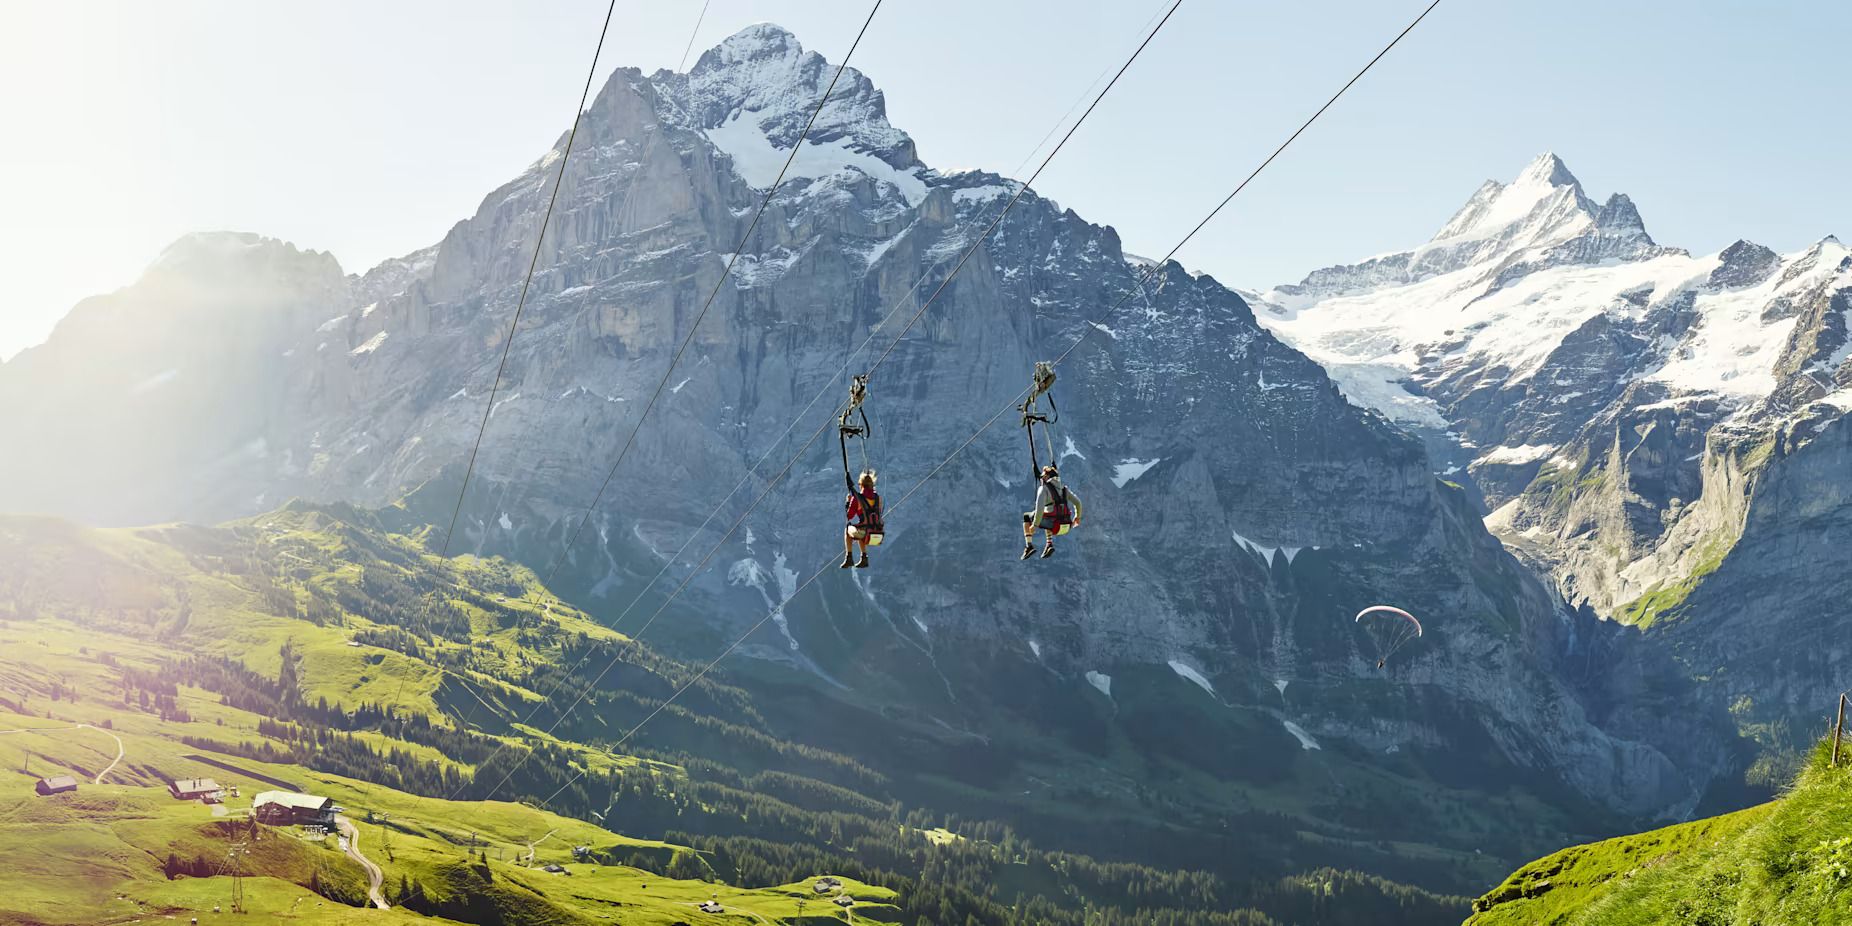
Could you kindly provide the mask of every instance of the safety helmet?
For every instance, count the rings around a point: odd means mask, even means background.
[[[875,484],[878,479],[874,470],[870,469],[862,471],[859,478],[858,483],[867,486],[871,486]]]
[[[1048,464],[1043,467],[1043,475],[1046,477],[1053,477],[1058,476],[1058,470],[1054,464]]]

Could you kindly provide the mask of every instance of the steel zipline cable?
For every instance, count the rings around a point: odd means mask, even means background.
[[[665,558],[664,564],[610,625],[614,629],[618,628],[647,593],[699,537],[718,515],[759,471],[795,428],[869,347],[892,320],[931,278],[934,273],[951,261],[951,255],[929,268],[889,310],[802,409],[784,428],[748,470],[674,553]],[[1103,69],[1012,171],[1012,175],[1020,173],[1055,135],[1112,69],[1110,65]],[[1164,13],[1162,5],[1140,28],[1141,34]],[[976,227],[982,219],[979,215],[960,229],[959,237]],[[524,629],[527,615],[516,629]]]
[[[1021,183],[1005,206],[976,239],[970,243],[945,279],[915,313],[874,365],[869,368],[870,375],[892,353],[896,345],[948,286],[974,253],[978,250],[1068,141],[1142,53],[1184,1],[1174,0],[1164,14],[1085,110],[1044,158],[1028,179]],[[635,639],[658,618],[706,567],[763,501],[784,478],[830,425],[826,418],[735,520],[729,529],[638,630],[630,635]],[[616,654],[544,732],[549,735],[575,711],[618,662]],[[532,756],[532,751],[514,765],[489,792],[492,797]]]
[[[1163,16],[1087,108],[1043,159],[1029,178],[1021,183],[1004,207],[965,249],[951,270],[892,340],[888,347],[865,373],[869,377],[893,351],[913,326],[945,291],[966,263],[979,249],[1041,174],[1168,21],[1184,0],[1174,0]],[[730,529],[648,620],[630,636],[639,637],[706,566],[758,506],[790,471],[820,436],[828,430],[829,420],[825,420],[734,522]]]
[[[721,662],[788,605],[810,585],[828,571],[835,556],[833,550],[814,571],[788,595],[679,687],[606,750],[612,754],[635,736],[642,728],[703,679]],[[997,411],[945,458],[937,464],[897,501],[886,508],[891,511],[905,503],[1007,413],[1016,409],[1029,393],[1029,389],[1025,389]],[[587,770],[581,768],[541,803],[548,804],[584,776]],[[1057,366],[1085,341],[1090,326],[1085,328],[1069,347],[1050,364]],[[1136,284],[1128,293],[1128,297],[1139,290]],[[615,794],[606,807],[606,813],[615,799]]]
[[[856,40],[848,46],[848,52],[837,66],[828,86],[817,101],[817,105],[812,109],[803,131],[798,132],[798,138],[791,148],[791,154],[785,158],[785,163],[778,170],[778,176],[759,200],[759,206],[752,217],[752,222],[739,242],[739,246],[733,247],[733,256],[726,261],[726,268],[720,272],[720,278],[713,286],[713,291],[707,294],[707,298],[689,326],[689,330],[669,361],[669,369],[663,370],[663,378],[656,383],[656,393],[650,395],[650,402],[643,407],[643,413],[637,416],[637,422],[630,432],[630,437],[624,441],[624,446],[611,465],[611,469],[604,477],[604,483],[598,484],[598,493],[594,494],[590,505],[585,507],[585,513],[574,527],[561,551],[547,568],[542,585],[551,585],[569,558],[572,547],[577,543],[581,533],[585,532],[585,525],[590,520],[600,501],[611,485],[611,478],[617,477],[617,468],[624,463],[624,456],[630,453],[630,449],[637,438],[637,432],[643,429],[643,421],[650,413],[663,393],[663,388],[668,386],[670,376],[674,376],[674,371],[682,359],[682,355],[694,340],[694,333],[700,326],[701,319],[706,319],[707,311],[713,304],[713,300],[719,296],[722,285],[726,285],[726,281],[733,271],[733,266],[746,249],[746,243],[752,239],[752,234],[759,224],[759,219],[765,215],[765,209],[772,201],[772,194],[778,193],[778,189],[785,179],[785,174],[791,167],[809,134],[810,129],[815,125],[824,105],[830,103],[830,97],[835,91],[835,84],[843,75],[843,70],[848,69],[848,58],[856,56],[856,49],[861,43],[861,38],[869,29],[870,22],[874,22],[874,14],[882,9],[882,0],[877,0],[869,10],[869,17],[861,22],[861,29],[856,34]],[[687,57],[694,47],[694,37],[700,33],[700,25],[707,16],[707,4],[702,4],[702,10],[698,19],[694,20],[694,31],[689,32],[689,40],[682,52],[682,65],[678,65],[675,70],[681,70],[687,66]],[[770,452],[776,449],[787,433],[792,433],[788,425],[784,432],[767,450],[764,456],[759,457],[759,463],[754,463],[754,473],[760,463],[765,463],[765,456],[770,456]],[[532,613],[524,613],[515,626],[515,637],[519,637],[520,633],[528,627],[528,620],[532,619]],[[663,564],[663,572],[668,572],[670,563],[674,563],[676,556],[682,556],[682,551],[687,549],[687,543],[682,543],[682,550],[677,550],[675,556],[670,556],[668,562]],[[540,710],[553,694],[546,694],[540,704],[536,704],[528,715],[528,719],[532,719],[533,714]],[[732,498],[733,494],[739,493],[739,488],[752,478],[752,471],[748,473],[726,498]],[[656,584],[656,578],[661,578],[661,572],[657,572],[656,577],[651,579],[649,584],[644,586],[644,594],[651,587]],[[623,619],[637,603],[634,599],[631,605],[624,610],[624,615],[620,615],[619,620]],[[470,707],[469,717],[465,717],[465,727],[474,717],[474,707]],[[643,175],[643,170],[639,170],[632,179],[632,189],[635,189],[635,181]],[[661,137],[661,131],[657,131],[657,135],[649,137],[653,147],[657,137]],[[817,403],[817,398],[813,398],[810,406],[806,406],[805,412]],[[460,493],[457,497],[457,505],[461,510],[462,499]],[[696,536],[702,530],[706,530],[707,522],[702,522],[702,528],[696,531]],[[648,163],[648,149],[644,154],[643,163]],[[478,444],[482,443],[482,435],[478,435]],[[637,601],[643,599],[643,594],[638,594]],[[452,514],[452,525],[456,520],[456,515]],[[626,196],[626,208],[631,196]],[[707,515],[707,520],[713,520],[713,515]],[[689,537],[689,543],[693,543],[695,537]],[[573,669],[579,669],[575,662]],[[483,424],[487,424],[487,419],[483,419]],[[719,514],[719,506],[714,512]],[[920,283],[915,283],[916,290]],[[796,420],[790,423],[795,426]],[[470,458],[474,462],[474,454]],[[508,333],[513,336],[513,331]]]
[[[774,180],[761,198],[752,219],[719,278],[691,323],[687,333],[679,344],[648,402],[638,417],[622,448],[593,498],[558,554],[546,571],[542,584],[550,586],[567,560],[568,555],[593,514],[621,464],[634,444],[636,437],[651,411],[657,403],[681,358],[692,343],[700,323],[721,291],[786,175],[837,84],[884,0],[875,0],[848,51],[835,70],[829,83],[811,111],[805,126],[793,143],[791,151]],[[517,306],[515,325],[511,325],[508,342],[504,346],[502,363],[505,367],[508,350],[518,323],[520,311]],[[463,501],[463,495],[461,491],[451,522],[452,532]],[[684,52],[683,65],[700,26],[700,18]],[[525,626],[527,619],[525,614],[516,629],[516,636]],[[475,716],[473,707],[465,719],[465,726]],[[469,463],[472,470],[476,454],[473,449]],[[485,412],[482,427],[486,429],[489,413]],[[476,447],[480,447],[483,433],[479,430]],[[449,534],[447,532],[444,552],[447,556]],[[557,197],[559,185],[556,181],[553,196]],[[538,260],[539,248],[537,243],[534,261]],[[578,122],[576,117],[572,132],[576,133]],[[529,265],[529,281],[533,272],[533,265]],[[704,3],[701,19],[705,17],[706,7]],[[609,24],[609,11],[607,11],[606,30]],[[489,409],[493,409],[493,390]],[[571,134],[566,151],[571,149]],[[523,303],[527,289],[524,283]],[[601,32],[600,49],[604,39]],[[548,212],[550,217],[552,206],[551,201]],[[498,370],[497,386],[501,375]],[[590,77],[586,86],[589,92]],[[465,489],[468,481],[466,472]]]
[[[649,401],[643,409],[612,466],[560,552],[546,571],[543,584],[549,586],[567,561],[567,557],[594,512],[621,464],[633,445],[638,433],[659,399],[680,360],[692,342],[702,320],[722,289],[774,196],[812,128],[881,5],[882,0],[875,1],[843,60],[836,69],[829,84],[812,109],[808,120],[793,145],[791,152],[761,199],[750,223],[716,283],[690,325],[687,333],[675,351]],[[705,3],[685,49],[682,61],[684,65],[707,9]],[[452,516],[450,532],[447,532],[443,553],[447,555],[450,533],[454,531],[457,515],[463,503],[463,492],[460,490],[456,508]],[[504,366],[519,321],[520,309],[518,305],[514,324],[510,329],[508,340],[504,347],[502,362]],[[492,411],[494,394],[492,389],[489,411],[485,413],[481,429],[486,430],[489,415]],[[516,629],[516,637],[525,626],[528,618],[524,615]],[[473,707],[465,719],[465,725],[475,716]],[[475,447],[480,448],[483,433],[480,429]],[[472,471],[476,454],[474,449],[469,460]],[[531,283],[534,264],[530,264],[528,279]],[[556,181],[553,196],[557,197],[560,183]],[[523,305],[527,288],[525,283],[521,294]],[[534,260],[537,264],[539,247],[537,242]],[[467,470],[463,489],[467,490],[468,476]],[[496,385],[499,386],[501,374],[498,369]],[[578,121],[575,117],[573,132],[576,133]],[[567,154],[571,148],[571,136],[569,135]],[[553,204],[550,200],[548,211],[549,218]],[[564,159],[560,176],[563,181]],[[607,13],[606,27],[608,31],[609,17]],[[543,220],[542,236],[546,225]],[[600,48],[604,38],[601,33]]]
[[[518,296],[517,305],[505,337],[496,373],[471,452],[440,552],[441,557],[447,555],[474,468],[495,404],[543,245],[586,106],[615,8],[616,0],[609,1],[594,53],[545,211],[538,230],[533,253]]]
[[[576,138],[576,133],[581,123],[614,12],[616,0],[610,0],[581,95],[544,216],[538,231],[535,246],[503,347],[495,378],[466,467],[465,473],[440,552],[440,556],[447,556],[453,535],[486,431],[524,309],[527,296]],[[688,38],[677,69],[684,69],[711,2],[704,0]],[[640,160],[646,166],[663,132],[659,131],[651,136]],[[627,209],[637,184],[644,172],[641,166],[632,178],[624,197]],[[394,701],[404,693],[402,682]],[[468,682],[458,675],[458,681],[467,687]]]
[[[1144,286],[1254,179],[1433,11],[1442,0],[1433,0],[1430,4],[1336,92],[1159,260],[1147,266],[1134,283],[1103,317],[1111,317],[1135,295],[1144,291]],[[721,662],[828,570],[836,555],[832,552],[815,571],[717,656],[706,664],[607,749],[613,753],[633,738],[652,720],[708,675]],[[1007,413],[1014,409],[1030,391],[1025,389],[995,413],[888,509],[905,504],[908,500]],[[1095,326],[1085,323],[1076,339],[1050,364],[1057,366],[1068,358],[1087,338]],[[584,776],[588,770],[582,767],[542,802],[549,803]],[[584,700],[582,695],[573,708]]]
[[[811,114],[791,147],[791,152],[778,171],[778,176],[759,200],[759,205],[752,215],[752,220],[739,240],[739,246],[733,247],[733,256],[726,261],[726,268],[720,272],[720,278],[713,283],[713,291],[707,292],[707,298],[689,326],[689,330],[669,361],[669,369],[663,370],[663,378],[656,383],[656,393],[650,394],[650,401],[637,416],[637,422],[630,432],[630,437],[624,440],[624,446],[611,466],[589,506],[585,506],[585,513],[571,533],[552,566],[547,569],[544,585],[552,585],[559,571],[567,561],[567,555],[582,533],[607,489],[611,486],[611,478],[617,475],[617,470],[637,439],[637,432],[643,429],[643,424],[661,396],[683,355],[694,341],[694,335],[715,299],[733,271],[733,267],[752,239],[752,235],[759,227],[759,221],[765,217],[765,211],[785,179],[785,172],[789,172],[812,128],[817,127],[817,117],[822,114],[822,107],[829,102],[838,82],[843,76],[843,70],[848,69],[848,63],[856,54],[856,48],[861,45],[861,39],[867,34],[876,14],[882,9],[882,0],[874,0],[874,6],[869,7],[869,18],[861,20],[861,30],[856,30],[856,41],[852,41],[842,61],[837,66],[828,86],[817,100],[817,106],[811,108]],[[591,88],[591,82],[598,69],[598,56],[593,55],[593,68],[585,80],[585,94],[580,95],[580,112],[572,121],[572,130],[567,137],[567,149],[559,164],[559,175],[554,182],[554,192],[546,205],[546,219],[541,220],[541,240],[546,234],[546,227],[552,218],[552,210],[559,195],[559,186],[565,178],[565,157],[572,155],[572,137],[576,135]],[[476,452],[482,449],[482,437],[489,427],[489,416],[494,410],[494,388],[489,395],[489,409],[483,412],[482,426],[476,433],[476,448],[470,451],[470,464],[463,477],[463,489],[458,490],[456,509],[450,513],[450,527],[444,535],[444,557],[450,552],[450,535],[456,531],[457,513],[463,512],[463,493],[469,489],[469,474],[476,466]],[[502,346],[502,367],[496,370],[496,388],[502,381],[502,370],[507,368],[507,353],[515,340],[515,335],[520,325],[520,310],[528,297],[528,285],[533,282],[533,270],[541,258],[541,243],[536,240],[533,249],[533,259],[528,266],[528,278],[520,288],[520,300],[515,307],[515,319],[507,330],[507,341]],[[689,40],[682,53],[682,63],[687,66],[687,55],[694,47],[694,37],[700,33],[700,25],[707,16],[707,4],[702,4],[700,15],[694,22],[694,30],[689,33]],[[604,26],[598,35],[598,50],[604,50],[604,37],[611,26],[611,9],[617,8],[617,0],[611,0],[611,6],[607,7]],[[466,727],[475,716],[477,707],[471,707],[465,721]],[[518,638],[528,619],[525,614],[515,632]],[[452,672],[452,676],[466,687],[470,684],[459,674]],[[507,747],[506,743],[495,749],[492,757],[497,756]],[[400,683],[400,694],[404,689],[404,683]],[[479,693],[475,700],[483,700]],[[533,710],[528,717],[533,718]],[[631,185],[635,185],[634,177]]]
[[[573,531],[568,536],[553,564],[547,571],[544,584],[550,586],[597,508],[622,463],[634,445],[637,435],[660,398],[680,360],[691,345],[701,322],[726,283],[790,167],[803,147],[805,141],[881,5],[882,0],[875,1],[853,42],[812,111],[802,131],[793,143],[791,151],[775,179],[766,192],[720,277],[689,326],[688,331],[672,356],[669,364],[593,498]]]
[[[630,614],[732,500],[758,474],[760,469],[784,443],[796,427],[829,392],[915,295],[938,271],[953,260],[948,254],[945,259],[927,269],[889,310],[802,409],[784,428],[735,485],[708,514],[704,520],[672,554],[610,624],[612,629],[619,629]],[[1090,83],[1012,171],[1012,175],[1021,173],[1091,95],[1094,89],[1114,71],[1109,64]],[[526,726],[550,702],[559,689],[593,655],[589,650],[556,678],[552,686],[519,722]],[[987,212],[975,217],[958,231],[960,237],[974,229],[989,216]],[[1161,4],[1141,27],[1138,34],[1144,34],[1166,9]],[[529,611],[516,626],[517,636],[532,615]],[[629,634],[635,639],[654,621],[653,617],[638,630]],[[474,707],[464,723],[474,718]]]

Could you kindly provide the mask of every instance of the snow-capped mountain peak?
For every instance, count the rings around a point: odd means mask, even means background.
[[[703,54],[687,75],[658,74],[658,83],[671,87],[690,127],[703,132],[718,149],[732,158],[734,171],[755,188],[770,187],[835,74],[835,66],[815,52],[806,51],[793,34],[774,24],[762,23],[746,27]],[[816,178],[850,167],[894,185],[912,203],[924,197],[924,168],[918,161],[911,138],[887,121],[884,96],[865,75],[853,68],[845,68],[786,175],[790,178]]]
[[[794,34],[776,23],[760,22],[747,25],[704,53],[698,61],[697,69],[710,62],[734,63],[757,58],[790,58],[801,55],[804,50]]]
[[[1461,451],[1481,464],[1477,471],[1495,498],[1528,480],[1538,463],[1618,402],[1671,408],[1706,402],[1716,418],[1764,415],[1784,401],[1805,401],[1811,385],[1777,402],[1796,369],[1832,376],[1844,360],[1820,345],[1842,343],[1825,305],[1852,297],[1852,252],[1831,236],[1786,257],[1746,240],[1704,258],[1653,243],[1631,199],[1617,192],[1597,207],[1559,158],[1546,154],[1529,164],[1511,184],[1486,182],[1433,240],[1412,251],[1313,272],[1300,284],[1277,287],[1256,302],[1262,323],[1325,365],[1348,397],[1409,425],[1459,432],[1470,442]],[[1521,459],[1528,465],[1501,487],[1483,465]]]
[[[1827,263],[1839,263],[1845,261],[1852,254],[1852,250],[1845,245],[1834,235],[1828,234],[1807,249],[1804,256],[1822,264]]]
[[[1580,187],[1580,182],[1569,170],[1565,163],[1555,153],[1546,151],[1533,160],[1519,176],[1513,186],[1536,185]]]
[[[1572,236],[1594,226],[1595,215],[1578,181],[1556,155],[1547,153],[1535,160],[1509,185],[1488,180],[1430,241],[1435,244],[1491,239],[1528,239],[1511,243],[1532,243],[1540,235]],[[1528,237],[1518,234],[1525,231],[1532,232]]]
[[[1299,283],[1275,287],[1264,298],[1281,312],[1292,313],[1322,300],[1355,295],[1391,286],[1408,285],[1470,271],[1453,281],[1450,292],[1468,285],[1488,285],[1496,291],[1537,270],[1564,264],[1616,259],[1640,260],[1668,252],[1652,242],[1632,201],[1620,193],[1597,207],[1558,156],[1547,153],[1534,160],[1509,184],[1487,180],[1430,240],[1411,250],[1381,255],[1359,263],[1316,270]]]

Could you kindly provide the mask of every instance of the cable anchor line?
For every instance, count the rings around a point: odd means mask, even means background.
[[[1394,48],[1439,5],[1440,0],[1433,0],[1426,8],[1353,76],[1258,166],[1251,172],[1195,226],[1161,259],[1148,265],[1124,294],[1103,317],[1109,318],[1127,303],[1133,296],[1145,291],[1145,285],[1162,269],[1166,267],[1175,254],[1191,240],[1214,218],[1288,147],[1382,59]],[[804,582],[799,585],[781,602],[768,611],[766,615],[749,627],[723,651],[706,665],[689,680],[673,692],[639,722],[608,748],[608,752],[614,753],[637,734],[646,725],[687,691],[702,680],[722,661],[739,647],[754,633],[778,614],[824,572],[835,555],[831,554]],[[1022,409],[1019,402],[1026,406],[1034,388],[1033,382],[1031,388],[1024,391],[995,413],[949,455],[931,470],[894,505],[902,505],[927,482],[931,480],[1009,411]],[[899,343],[901,337],[905,334],[950,282],[976,248],[1000,222],[1028,186],[1026,181],[1017,191],[1003,211],[965,254],[947,278],[908,323],[907,328],[900,333],[870,371],[879,366]],[[1079,334],[1071,345],[1059,356],[1048,364],[1051,374],[1053,368],[1058,366],[1082,344],[1086,341],[1089,333],[1097,327],[1097,323],[1083,326]],[[588,770],[582,767],[564,784],[544,801],[549,803],[584,776]],[[1087,115],[1119,78],[1116,74],[1113,83],[1108,84],[1100,95],[1062,139],[1063,145]],[[1132,56],[1133,61],[1160,29],[1181,2],[1180,0],[1166,14],[1164,19]],[[548,730],[548,733],[584,702],[586,692],[582,692],[574,702]],[[692,580],[694,573],[691,573],[657,612],[656,616],[660,615],[680,592]],[[823,431],[821,427],[784,469],[787,473],[796,460]],[[615,657],[599,674],[589,687],[595,687],[616,663]],[[715,547],[695,570],[697,574],[719,549],[727,538],[723,537],[721,543]],[[518,763],[515,769],[511,769],[491,791],[491,795],[511,778],[520,765]],[[1048,161],[1061,149],[1059,143],[1041,166],[1046,168]],[[754,508],[770,490],[770,486],[753,502]],[[735,522],[734,530],[744,519],[744,514],[739,521]],[[1123,74],[1126,67],[1122,67],[1119,74]],[[649,622],[656,620],[653,615]],[[616,802],[614,793],[612,803]],[[1128,60],[1126,68],[1132,61]],[[1039,175],[1041,168],[1035,172]],[[731,537],[731,530],[727,536]],[[747,514],[753,509],[749,508]],[[523,759],[521,765],[527,760]]]
[[[609,488],[619,468],[634,445],[638,434],[665,390],[674,371],[693,341],[700,324],[718,296],[761,221],[769,205],[806,140],[884,0],[875,0],[843,60],[839,64],[824,92],[818,99],[778,174],[761,199],[752,219],[703,304],[688,327],[688,331],[672,356],[670,362],[594,496],[547,573],[546,584],[551,585]]]
[[[947,255],[943,260],[925,270],[907,292],[897,299],[888,311],[822,386],[757,459],[673,554],[666,558],[659,569],[610,624],[613,629],[620,627],[653,588],[722,511],[728,509],[733,499],[759,471],[830,389],[874,343],[881,332],[912,301],[938,270],[953,263],[953,255]],[[1093,90],[1115,70],[1109,63],[1083,90],[1024,158],[1010,171],[1010,175],[1021,174],[1035,158],[1036,154],[1068,123],[1068,118],[1093,96]],[[559,687],[592,655],[589,651],[570,667],[520,722],[525,725],[557,694]],[[1143,35],[1165,12],[1174,0],[1165,0],[1140,27],[1138,34]],[[988,210],[961,227],[960,237],[984,223],[990,214]],[[797,454],[799,458],[821,434],[819,429]],[[655,621],[653,617],[631,636],[638,636]],[[524,629],[529,615],[525,615],[515,631]],[[1006,212],[1012,200],[1002,204]],[[694,36],[690,35],[690,49]]]
[[[892,353],[910,330],[943,293],[970,259],[1020,200],[1024,194],[1059,153],[1106,96],[1147,48],[1182,4],[1183,0],[1174,0],[1162,16],[1118,70],[1045,157],[1028,179],[1020,183],[1004,207],[991,222],[965,250],[946,278],[939,285],[931,295],[909,319],[906,325],[895,337],[886,349],[863,376],[870,377]],[[631,636],[638,637],[662,615],[679,595],[707,565],[758,506],[787,475],[813,443],[820,438],[829,425],[827,420],[820,425],[780,471],[736,519],[726,533],[676,588],[648,620]],[[585,691],[581,691],[570,706],[547,729],[548,734],[561,723],[582,704],[589,693],[609,672],[616,664],[615,656],[594,679]],[[602,495],[604,490],[602,486],[586,515],[567,543],[568,551],[575,541]],[[509,771],[490,793],[492,794],[511,778],[520,765]],[[606,478],[606,486],[615,473],[616,463]],[[549,574],[549,585],[552,574],[557,571],[557,564]],[[662,382],[667,382],[668,376],[666,372]],[[632,430],[631,439],[635,437],[636,431]],[[795,158],[795,148],[791,157]],[[771,191],[767,192],[768,201]],[[862,28],[866,30],[867,22]],[[871,10],[870,19],[874,16]],[[861,39],[858,33],[857,42]],[[788,157],[787,166],[791,163]],[[693,334],[692,328],[689,337]]]
[[[597,66],[615,9],[616,0],[609,0],[599,36],[549,198],[539,227],[533,252],[505,338],[496,373],[467,463],[466,469],[440,551],[440,556],[447,556],[459,516],[490,419],[496,406],[496,401],[546,235],[555,207],[597,70]]]
[[[1110,318],[1135,295],[1144,291],[1145,285],[1237,195],[1339,99],[1394,48],[1439,5],[1440,0],[1434,0],[1336,92],[1175,245],[1163,258],[1147,266],[1126,292],[1103,317]],[[613,754],[688,690],[698,683],[753,634],[786,608],[791,602],[828,569],[833,553],[814,572],[718,655],[607,749]],[[1031,386],[996,412],[891,507],[897,507],[905,503],[1009,411],[1025,409],[1042,378],[1043,366],[1038,362]],[[1049,374],[1047,381],[1052,386],[1052,372],[1085,342],[1098,323],[1090,323],[1083,326],[1072,344],[1047,366]],[[546,799],[548,803],[585,775],[582,769]],[[615,790],[610,803],[615,804]]]

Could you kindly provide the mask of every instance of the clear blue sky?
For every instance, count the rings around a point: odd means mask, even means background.
[[[0,168],[9,183],[0,230],[0,358],[40,340],[79,297],[125,285],[171,240],[188,231],[226,228],[261,232],[334,253],[351,272],[435,241],[486,193],[543,151],[568,123],[604,8],[601,0],[325,0],[321,2],[22,0],[0,7]],[[1508,179],[1540,151],[1556,150],[1595,194],[1630,192],[1659,241],[1708,253],[1744,236],[1786,251],[1852,227],[1852,184],[1846,171],[1852,90],[1843,44],[1852,32],[1852,3],[1444,0],[1435,14],[1256,183],[1181,258],[1233,285],[1262,287],[1296,279],[1309,269],[1421,242],[1486,178]],[[1294,3],[1190,0],[1037,186],[1092,220],[1117,226],[1133,252],[1160,254],[1422,6],[1414,0],[1310,0]],[[940,0],[927,4],[888,0],[853,62],[887,92],[891,115],[931,166],[1013,169],[1099,72],[1128,53],[1158,0]],[[834,0],[713,0],[695,54],[751,21],[778,21],[831,60],[839,60],[868,6]],[[673,67],[686,43],[699,0],[621,0],[602,66]]]

